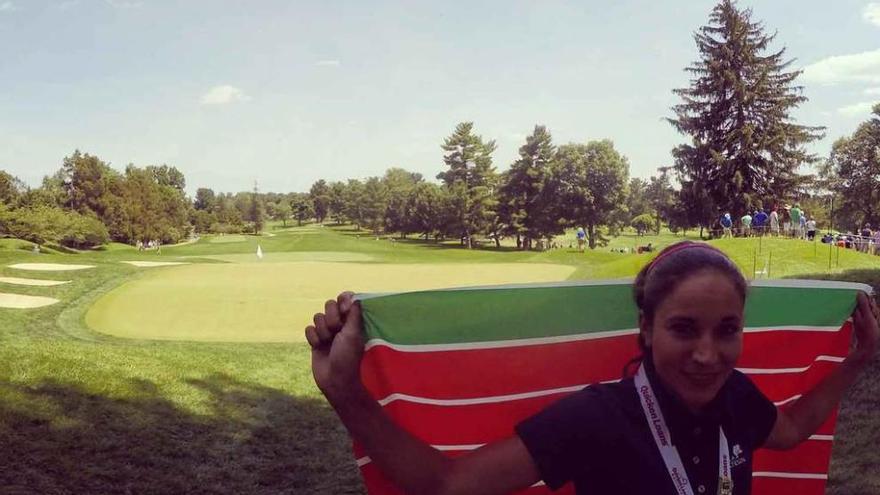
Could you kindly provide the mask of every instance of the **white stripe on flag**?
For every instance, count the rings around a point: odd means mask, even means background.
[[[786,478],[791,479],[804,479],[827,480],[828,478],[827,474],[813,473],[802,473],[780,472],[760,471],[762,472],[753,472],[751,476],[756,477]]]
[[[394,344],[378,338],[370,339],[366,344],[365,349],[369,350],[373,347],[384,346],[402,352],[432,352],[487,349],[518,347],[552,344],[599,339],[638,334],[638,328],[600,332],[595,332],[547,337],[543,337],[494,341],[457,343],[449,344]]]
[[[834,437],[833,435],[822,435],[819,434],[815,435],[811,435],[808,440],[825,441],[833,441]]]
[[[431,405],[444,406],[457,406],[483,404],[504,402],[534,398],[550,395],[575,392],[582,389],[589,384],[582,384],[573,386],[514,394],[473,398],[463,399],[435,399],[423,397],[413,396],[405,394],[393,393],[378,401],[380,405],[385,406],[390,403],[398,400],[408,402]]]
[[[818,326],[796,325],[786,325],[755,327],[744,327],[744,333],[756,333],[780,331],[814,332],[835,332],[839,331],[842,325],[840,326]]]
[[[798,394],[778,402],[774,402],[774,405],[779,406],[781,406],[798,399],[803,395],[799,394]]]
[[[371,338],[365,345],[366,352],[375,347],[386,347],[401,352],[438,352],[468,350],[478,350],[533,346],[602,339],[639,334],[639,328],[596,332],[590,332],[549,337],[543,337],[489,341],[440,344],[395,344],[380,338]],[[787,326],[750,327],[743,328],[745,333],[758,333],[782,331],[811,332],[836,332],[840,330],[840,326],[803,326],[793,325]]]
[[[815,362],[824,361],[838,363],[842,362],[846,358],[836,356],[820,355],[815,358],[814,363],[805,367],[795,368],[736,368],[741,372],[747,374],[774,374],[797,373],[805,372],[812,367]]]
[[[417,396],[394,392],[377,401],[383,406],[396,401],[401,401],[428,405],[445,406],[461,406],[504,402],[528,399],[550,395],[576,392],[591,384],[578,384],[578,385],[511,394],[491,396],[451,399],[440,399]],[[809,369],[812,365],[801,368],[738,368],[738,370],[746,374],[772,374],[801,373]],[[845,358],[834,356],[819,355],[814,361],[820,361],[841,362]],[[798,394],[773,404],[780,406],[798,399],[802,396]],[[606,380],[599,383],[615,383],[621,380]]]

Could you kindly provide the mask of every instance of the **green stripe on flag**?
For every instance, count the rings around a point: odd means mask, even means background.
[[[484,342],[572,335],[596,332],[632,329],[638,325],[631,284],[586,282],[582,285],[562,284],[558,286],[544,285],[488,288],[436,290],[365,297],[362,302],[368,339],[381,339],[394,344],[412,345]],[[751,288],[746,307],[746,327],[817,326],[839,327],[855,305],[855,294],[866,287],[860,284],[837,284],[823,287],[821,282],[783,281],[780,288],[763,284]]]

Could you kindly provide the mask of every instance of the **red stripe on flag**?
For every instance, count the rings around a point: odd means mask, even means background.
[[[765,449],[760,449],[754,453],[753,464],[753,471],[758,472],[764,471],[775,472],[806,473],[827,473],[832,449],[832,441],[809,440],[802,443],[793,449],[786,451],[777,451]]]
[[[388,480],[375,464],[369,463],[361,467],[361,473],[371,495],[404,495],[403,491],[395,486],[392,482]],[[535,486],[516,492],[511,492],[515,495],[547,495],[551,494],[558,495],[575,495],[574,486],[570,483],[553,492],[543,485]]]
[[[395,392],[434,398],[458,398],[502,395],[611,380],[620,378],[624,364],[638,353],[635,335],[593,340],[519,347],[457,351],[431,352],[401,352],[385,347],[373,347],[364,357],[362,372],[365,384],[374,397],[381,398]]]
[[[824,495],[826,480],[758,477],[754,477],[752,484],[752,495]]]
[[[365,354],[362,366],[362,376],[369,391],[377,400],[396,393],[440,399],[494,396],[557,388],[619,379],[624,365],[638,353],[635,335],[590,340],[507,348],[427,352],[402,352],[383,346],[374,347]],[[848,331],[826,332],[783,331],[750,333],[745,334],[744,351],[736,366],[747,368],[785,368],[809,366],[818,355],[847,355],[850,339]],[[767,350],[786,348],[785,354]],[[792,395],[787,395],[773,400],[781,400]]]

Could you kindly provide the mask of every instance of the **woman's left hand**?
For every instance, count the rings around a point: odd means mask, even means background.
[[[880,339],[880,326],[878,326],[878,309],[874,299],[862,292],[858,292],[857,305],[852,314],[856,341],[856,346],[847,359],[862,365],[867,364],[872,358],[877,350]]]

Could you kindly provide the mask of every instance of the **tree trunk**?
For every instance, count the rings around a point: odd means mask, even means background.
[[[591,250],[595,249],[596,245],[595,233],[595,229],[594,225],[587,223],[587,230],[589,243],[589,247]]]
[[[496,248],[500,248],[501,247],[500,242],[500,238],[497,234],[494,238],[495,242]]]

